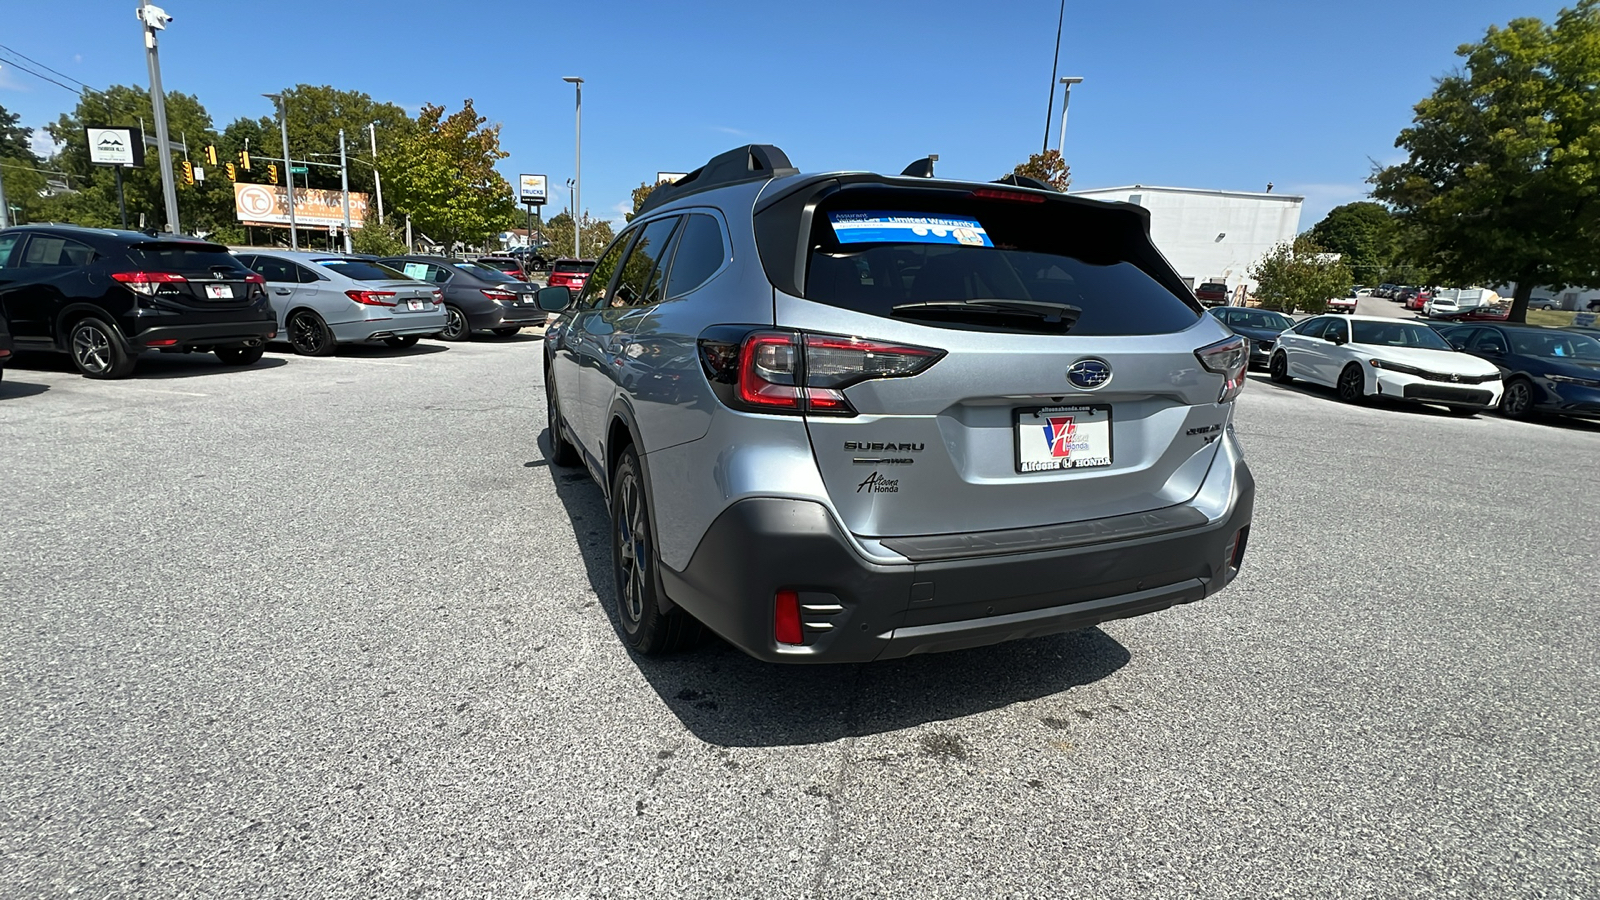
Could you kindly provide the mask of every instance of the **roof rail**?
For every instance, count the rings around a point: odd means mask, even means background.
[[[1054,186],[1044,181],[1027,176],[1008,174],[992,183],[1031,188],[1060,193]]]
[[[773,145],[751,144],[715,156],[704,165],[675,182],[658,185],[640,207],[640,214],[682,197],[719,187],[798,174],[783,151]]]

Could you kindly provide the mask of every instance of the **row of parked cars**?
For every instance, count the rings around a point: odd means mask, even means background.
[[[1509,318],[1510,305],[1507,299],[1490,289],[1481,287],[1463,288],[1438,288],[1407,286],[1384,283],[1373,289],[1371,295],[1402,304],[1403,308],[1418,312],[1429,318],[1460,321],[1505,321]],[[1553,303],[1543,297],[1544,302],[1538,306],[1530,302],[1530,308],[1553,308]]]
[[[0,232],[0,366],[16,350],[66,352],[81,373],[94,379],[128,376],[143,351],[212,352],[226,365],[248,365],[260,359],[268,342],[282,342],[301,355],[328,356],[342,343],[379,343],[403,349],[426,337],[462,342],[483,331],[504,337],[546,319],[535,300],[540,283],[482,262],[421,255],[378,258],[322,253],[230,248],[190,237],[59,225],[26,225]],[[568,273],[587,271],[582,260],[565,261]]]
[[[1466,415],[1493,408],[1509,418],[1524,419],[1543,414],[1600,419],[1600,330],[1581,327],[1556,328],[1500,322],[1412,321],[1368,316],[1320,315],[1295,322],[1276,312],[1224,306],[1209,312],[1249,341],[1251,364],[1266,367],[1273,381],[1286,384],[1298,379],[1333,388],[1341,400],[1357,404],[1377,397],[1435,405]]]

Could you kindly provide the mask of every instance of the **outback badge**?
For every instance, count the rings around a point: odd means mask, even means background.
[[[1108,363],[1103,360],[1095,358],[1085,358],[1075,362],[1067,369],[1067,379],[1073,386],[1086,390],[1093,390],[1101,387],[1111,379],[1111,369]]]

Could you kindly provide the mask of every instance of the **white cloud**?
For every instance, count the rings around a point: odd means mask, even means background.
[[[61,145],[57,144],[43,128],[35,128],[30,139],[30,146],[34,153],[41,157],[49,157],[58,151]]]
[[[743,137],[748,137],[749,133],[745,131],[734,128],[723,126],[712,126],[711,130],[736,136]]]

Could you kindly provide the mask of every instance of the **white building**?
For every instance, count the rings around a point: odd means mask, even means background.
[[[1252,291],[1256,283],[1248,277],[1248,269],[1276,245],[1296,238],[1304,197],[1285,194],[1133,185],[1122,187],[1071,191],[1071,195],[1097,200],[1126,202],[1146,207],[1151,213],[1151,239],[1192,288],[1204,282],[1220,282],[1235,290],[1240,284]]]

